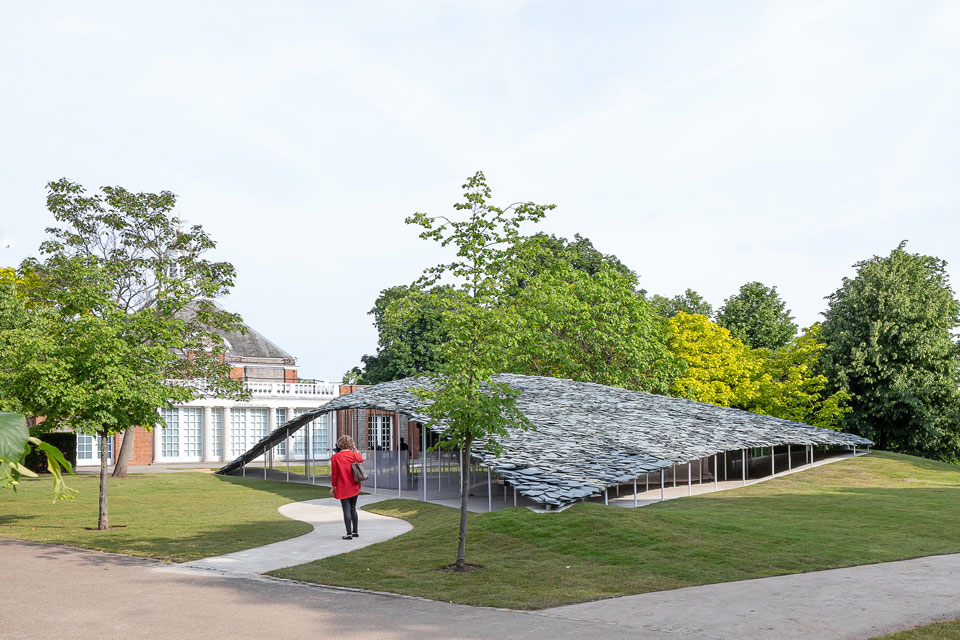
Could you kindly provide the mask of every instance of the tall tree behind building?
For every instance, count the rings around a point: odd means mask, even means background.
[[[844,418],[844,429],[874,440],[879,448],[917,454],[955,462],[960,461],[960,443],[958,349],[954,336],[960,317],[960,306],[949,283],[945,262],[937,258],[907,252],[905,240],[886,257],[875,256],[856,264],[856,277],[844,279],[841,287],[830,296],[820,337],[827,344],[822,357],[823,369],[833,388],[849,393],[851,410]]]
[[[765,348],[774,350],[784,346],[796,335],[797,325],[792,322],[793,318],[774,287],[768,287],[759,282],[750,282],[740,287],[738,293],[725,300],[717,314],[717,324],[729,330],[732,336],[738,339],[751,348]]]

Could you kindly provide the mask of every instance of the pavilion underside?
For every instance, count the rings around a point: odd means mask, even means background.
[[[513,430],[501,441],[502,453],[498,456],[482,450],[482,442],[472,453],[470,464],[447,464],[450,473],[486,469],[476,480],[490,488],[490,478],[495,475],[506,499],[509,488],[537,504],[559,506],[601,495],[606,501],[608,489],[640,481],[648,488],[652,480],[662,488],[672,479],[677,484],[678,470],[687,483],[726,480],[739,475],[744,481],[761,456],[768,457],[767,466],[773,473],[785,460],[787,468],[813,461],[815,448],[866,449],[874,443],[864,438],[800,423],[697,402],[601,385],[546,377],[501,374],[493,378],[520,391],[516,406],[536,428],[529,430]],[[267,452],[293,433],[324,414],[344,410],[372,410],[396,413],[412,426],[429,424],[422,402],[410,389],[429,386],[429,380],[410,378],[372,386],[334,399],[321,407],[287,422],[218,472],[228,474]],[[429,431],[441,435],[443,426],[418,429],[421,454],[413,469],[423,480],[415,484],[427,500],[430,471],[443,468],[443,454],[436,454],[437,468],[426,451]],[[403,456],[398,452],[375,452],[373,464],[376,469],[382,455],[395,453],[399,489]]]

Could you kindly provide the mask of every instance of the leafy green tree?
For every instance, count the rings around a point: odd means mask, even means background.
[[[757,371],[759,375],[754,396],[746,400],[742,408],[752,412],[764,414],[835,430],[839,430],[843,415],[849,411],[849,395],[841,390],[829,392],[827,377],[818,371],[821,355],[826,345],[819,339],[820,325],[816,324],[807,329],[785,346],[773,352],[765,349],[754,350],[759,365]]]
[[[554,205],[538,205],[531,202],[517,203],[501,208],[490,203],[492,195],[482,172],[476,172],[463,186],[465,200],[453,206],[461,215],[454,218],[416,213],[406,219],[407,223],[423,227],[419,237],[456,248],[456,256],[451,262],[427,269],[416,285],[444,309],[443,320],[446,337],[439,370],[431,378],[431,384],[414,391],[429,403],[425,410],[431,425],[442,429],[441,446],[461,450],[461,468],[466,470],[474,445],[499,453],[499,442],[507,433],[508,428],[529,428],[529,423],[516,406],[517,392],[508,385],[492,381],[491,376],[503,369],[504,354],[513,339],[506,329],[502,308],[510,296],[504,275],[508,270],[511,253],[520,238],[518,230],[523,223],[539,221]],[[469,472],[461,475],[461,512],[455,569],[466,570],[465,555]],[[451,280],[448,296],[429,292],[442,277]],[[424,301],[415,299],[410,306],[415,307]]]
[[[612,268],[624,276],[636,279],[636,275],[613,254],[604,254],[595,247],[590,239],[582,237],[579,233],[575,234],[573,242],[552,234],[538,233],[518,240],[515,252],[519,255],[523,255],[524,264],[531,276],[547,270],[557,262],[570,264],[576,270],[592,276],[603,270]]]
[[[18,272],[35,285],[17,292],[7,288],[0,297],[0,391],[10,411],[45,417],[44,429],[68,428],[101,436],[100,529],[109,528],[106,475],[109,437],[138,425],[150,428],[159,421],[157,409],[208,395],[243,397],[242,381],[230,380],[224,343],[217,331],[240,330],[239,317],[220,310],[211,300],[227,292],[233,284],[234,270],[230,263],[209,261],[202,255],[216,246],[199,225],[185,231],[172,213],[176,200],[172,193],[133,193],[119,187],[107,187],[89,197],[81,186],[64,179],[48,184],[48,207],[61,227],[50,228],[40,251],[46,258],[25,260]],[[32,321],[24,323],[18,315],[25,307],[34,310]],[[189,382],[171,385],[175,379]]]
[[[683,294],[669,298],[659,295],[652,296],[650,303],[664,318],[671,318],[681,312],[693,315],[702,315],[709,318],[713,315],[713,308],[702,296],[688,287]]]
[[[668,393],[674,380],[681,371],[681,364],[668,349],[666,323],[635,290],[635,278],[611,266],[602,266],[592,274],[577,268],[572,263],[559,261],[528,282],[504,308],[514,339],[508,353],[507,372],[567,378],[657,393]]]
[[[717,324],[729,330],[732,335],[752,348],[764,348],[775,350],[785,345],[796,335],[797,329],[784,302],[776,292],[776,287],[767,287],[759,282],[750,282],[740,287],[738,294],[726,299],[717,313]]]
[[[960,315],[960,308],[949,283],[945,262],[937,258],[907,252],[905,240],[886,257],[875,256],[856,264],[856,277],[844,279],[841,287],[830,296],[821,335],[826,345],[823,355],[823,371],[829,380],[832,389],[849,393],[852,411],[844,417],[843,428],[874,440],[879,448],[916,454],[956,462],[960,459],[958,348],[954,336]]]
[[[358,384],[374,384],[437,371],[441,364],[442,346],[446,339],[443,327],[443,314],[451,291],[448,287],[436,286],[427,291],[407,286],[395,286],[382,291],[370,312],[379,335],[377,355],[362,356],[363,367],[356,379]]]

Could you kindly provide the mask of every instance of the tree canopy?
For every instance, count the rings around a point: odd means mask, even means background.
[[[659,295],[653,295],[650,301],[654,309],[658,311],[664,318],[671,318],[681,312],[692,315],[702,315],[709,318],[713,315],[713,307],[700,294],[689,288],[682,294],[669,298]]]
[[[779,296],[775,287],[768,287],[759,282],[751,282],[741,286],[738,293],[728,298],[717,312],[717,324],[729,330],[731,335],[753,348],[777,349],[785,345],[796,335],[797,327],[784,302]]]
[[[504,371],[516,373],[567,378],[657,393],[668,393],[681,368],[679,361],[668,351],[666,323],[635,290],[635,278],[611,265],[603,265],[593,273],[578,269],[570,262],[558,261],[529,281],[505,307],[513,340],[508,351]]]
[[[220,310],[211,300],[231,289],[235,272],[229,263],[208,261],[203,255],[216,246],[199,225],[184,230],[172,212],[176,201],[172,193],[131,193],[120,187],[105,187],[89,196],[81,186],[64,179],[48,184],[48,207],[61,227],[48,228],[48,238],[41,246],[42,260],[28,259],[20,265],[19,276],[28,286],[9,285],[0,290],[0,392],[7,410],[45,418],[43,429],[67,428],[101,436],[101,509],[98,527],[108,528],[106,492],[107,438],[139,424],[148,428],[159,422],[158,409],[208,394],[243,396],[242,382],[230,379],[219,330],[239,330],[239,317]],[[188,380],[189,384],[168,384],[170,379]]]
[[[960,317],[960,308],[950,285],[944,260],[908,252],[904,241],[887,256],[878,256],[856,263],[856,277],[844,279],[841,287],[830,296],[821,335],[826,345],[823,355],[823,372],[829,380],[830,388],[850,394],[852,411],[842,421],[845,429],[874,440],[879,448],[960,461],[960,443],[958,349],[954,336]]]

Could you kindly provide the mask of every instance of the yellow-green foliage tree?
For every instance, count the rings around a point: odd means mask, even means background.
[[[686,372],[675,380],[672,391],[676,395],[721,406],[732,407],[837,430],[842,415],[848,410],[843,406],[849,396],[842,392],[827,394],[827,377],[815,373],[816,365],[825,346],[818,340],[819,326],[815,325],[776,351],[765,349],[751,349],[725,329],[711,322],[704,316],[680,312],[669,320],[669,342],[671,350],[686,366]]]
[[[674,395],[721,406],[742,408],[757,393],[759,365],[754,353],[739,340],[732,337],[729,331],[717,325],[704,316],[679,312],[669,320],[669,335],[668,342],[670,349],[686,366],[686,371],[674,381],[672,391]]]

